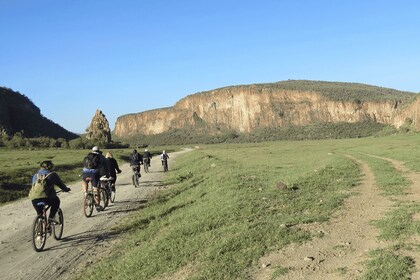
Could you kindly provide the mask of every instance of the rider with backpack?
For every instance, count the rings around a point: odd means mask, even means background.
[[[150,164],[152,156],[150,152],[149,153],[148,149],[145,149],[143,155],[143,160],[144,164],[148,164],[149,168],[151,166]]]
[[[133,173],[138,175],[138,177],[141,177],[140,170],[140,165],[143,164],[143,160],[142,155],[138,153],[136,149],[134,149],[132,153],[129,156],[130,167],[132,168]]]
[[[136,149],[134,149],[132,153],[131,153],[129,157],[130,165],[131,166],[141,166],[139,165],[143,164],[143,159],[142,155],[138,153]]]
[[[62,191],[67,192],[72,191],[62,181],[57,173],[53,172],[54,168],[54,164],[50,160],[46,160],[41,162],[39,171],[32,177],[32,187],[29,196],[31,200],[32,204],[36,211],[38,215],[42,215],[42,209],[38,205],[39,202],[45,202],[46,204],[51,206],[48,219],[50,221],[48,222],[59,223],[53,219],[58,210],[60,206],[60,200],[56,194],[54,187],[54,185],[58,186]]]
[[[86,196],[88,189],[88,181],[90,180],[92,185],[95,198],[95,202],[97,211],[103,210],[100,205],[100,195],[98,189],[99,179],[102,173],[108,174],[107,170],[107,166],[105,161],[105,157],[102,155],[97,146],[93,146],[92,151],[83,159],[82,182],[82,187]]]

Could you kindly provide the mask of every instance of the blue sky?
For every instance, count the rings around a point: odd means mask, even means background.
[[[8,87],[27,96],[40,108],[42,114],[72,132],[84,133],[97,109],[103,110],[113,130],[117,118],[122,115],[171,106],[187,95],[231,85],[273,82],[291,79],[299,79],[362,83],[420,93],[420,1],[332,0],[270,0],[266,1],[230,0],[193,1],[189,0],[145,1],[111,0],[76,0],[68,1],[46,0],[0,0],[0,86]]]

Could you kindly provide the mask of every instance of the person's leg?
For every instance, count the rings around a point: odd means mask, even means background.
[[[45,201],[45,199],[35,199],[31,201],[33,206],[37,213],[37,215],[41,215],[42,213],[42,208],[37,205],[40,202]]]
[[[48,202],[47,202],[50,206],[49,218],[52,219],[53,219],[57,212],[59,208],[60,204],[60,199],[56,196],[54,197],[52,197],[48,198]]]
[[[93,187],[94,197],[96,206],[98,211],[100,210],[100,195],[99,186],[100,178],[100,174],[99,172],[95,172],[92,177],[93,177],[91,182]]]
[[[92,177],[91,173],[87,172],[83,172],[82,175],[82,190],[85,192],[83,193],[87,193],[88,189],[88,179],[86,178],[92,178]]]

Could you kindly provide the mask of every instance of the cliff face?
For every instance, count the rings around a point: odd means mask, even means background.
[[[17,132],[23,132],[24,137],[37,137],[44,136],[54,138],[58,138],[73,139],[78,137],[78,135],[68,131],[62,127],[41,115],[40,109],[33,104],[26,96],[5,87],[0,87],[0,135],[6,135],[11,136]]]
[[[326,94],[315,91],[306,90],[286,89],[251,85],[225,88],[207,92],[191,95],[179,101],[173,107],[122,116],[117,119],[114,132],[116,136],[126,136],[140,133],[147,135],[162,133],[174,128],[194,127],[214,131],[221,129],[228,129],[240,132],[249,132],[258,127],[279,127],[289,125],[306,125],[316,122],[357,122],[371,120],[381,123],[399,127],[403,124],[406,118],[412,119],[417,128],[420,128],[420,119],[416,109],[420,106],[420,100],[407,105],[407,98],[403,101],[397,98],[381,98],[377,100],[350,98],[339,100]]]

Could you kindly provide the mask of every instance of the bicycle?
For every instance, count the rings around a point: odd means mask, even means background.
[[[47,211],[52,207],[45,202],[38,202],[37,205],[42,208],[42,214],[37,216],[33,222],[32,235],[32,244],[35,251],[39,252],[43,250],[46,243],[46,238],[52,234],[56,240],[60,240],[62,237],[64,226],[64,219],[63,212],[60,207],[57,212],[56,217],[58,217],[58,223],[49,223],[48,218]]]
[[[85,216],[87,217],[91,217],[93,213],[93,211],[95,207],[96,206],[100,206],[101,196],[103,197],[104,195],[102,190],[104,190],[102,188],[98,187],[98,195],[97,193],[99,203],[100,204],[96,205],[95,199],[95,195],[93,189],[92,183],[92,179],[91,177],[87,177],[86,179],[88,186],[87,192],[84,197],[83,202],[83,211]],[[102,207],[102,210],[105,209],[106,205],[105,207]]]
[[[140,187],[139,178],[141,177],[140,170],[140,165],[133,165],[132,168],[133,172],[132,179],[133,184],[135,188]]]
[[[116,192],[115,185],[113,182],[114,178],[112,177],[103,176],[100,178],[101,184],[101,195],[102,201],[104,204],[104,209],[109,205],[109,201],[111,201],[113,203],[115,200]]]

